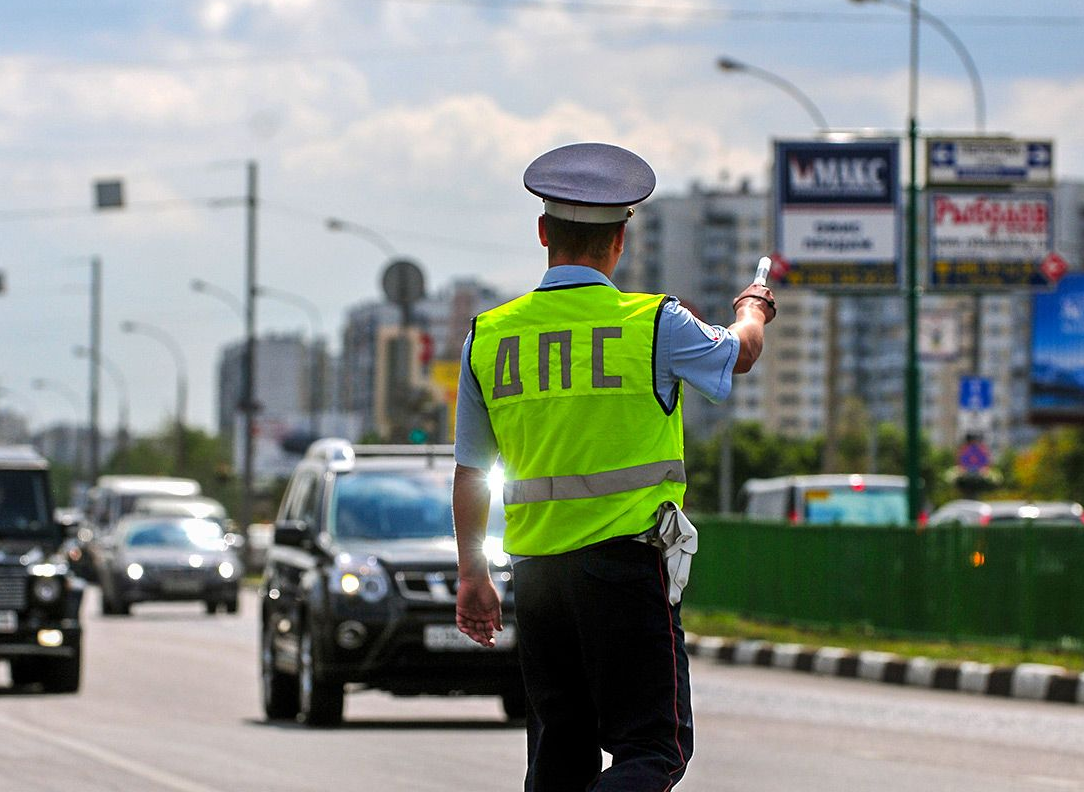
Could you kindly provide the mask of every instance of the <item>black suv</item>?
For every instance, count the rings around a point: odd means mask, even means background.
[[[456,558],[450,499],[453,464],[450,446],[353,446],[346,441],[329,439],[314,442],[293,473],[280,508],[260,590],[262,618],[261,662],[263,703],[268,719],[300,718],[309,725],[336,725],[342,720],[344,685],[385,690],[397,695],[456,694],[500,695],[508,718],[524,718],[526,702],[518,661],[509,558],[500,549],[504,513],[498,495],[487,528],[492,577],[502,595],[504,632],[498,633],[496,649],[483,650],[458,631],[455,624]]]
[[[77,691],[80,683],[81,655],[81,630],[79,614],[84,584],[69,573],[66,561],[58,552],[64,540],[63,530],[53,517],[48,462],[28,446],[0,447],[0,658],[9,660],[12,683],[17,686],[39,684],[47,692],[69,693]]]

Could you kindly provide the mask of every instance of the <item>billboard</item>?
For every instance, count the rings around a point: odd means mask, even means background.
[[[775,207],[775,234],[774,275],[781,284],[819,288],[890,287],[899,283],[900,211],[899,145],[897,140],[862,140],[833,142],[813,141],[776,141],[774,185]]]
[[[931,288],[974,287],[985,289],[1000,287],[1047,287],[1055,284],[1064,270],[1053,254],[1053,200],[1051,192],[1002,193],[941,192],[929,192],[927,209],[929,274],[928,283]]]
[[[1054,292],[1035,294],[1032,299],[1032,332],[1029,413],[1033,422],[1084,422],[1084,274],[1067,275]]]

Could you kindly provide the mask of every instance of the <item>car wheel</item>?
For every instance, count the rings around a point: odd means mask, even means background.
[[[214,601],[205,601],[205,610],[208,615],[214,615],[217,611],[218,607],[218,603]]]
[[[313,640],[311,631],[307,626],[302,633],[299,655],[299,711],[303,722],[310,726],[338,726],[342,720],[344,701],[344,690],[342,684],[320,678],[316,671]]]
[[[267,719],[295,719],[299,710],[298,680],[297,676],[285,673],[276,668],[276,653],[272,626],[269,622],[264,628],[261,649],[261,673],[263,705]]]
[[[502,706],[506,716],[509,721],[524,721],[527,716],[527,699],[525,690],[522,685],[516,685],[504,692],[501,696]]]
[[[43,662],[41,682],[45,691],[51,693],[74,693],[78,691],[80,685],[81,669],[80,657],[78,653],[74,658],[52,658]]]
[[[236,598],[231,600],[227,600],[225,604],[225,609],[228,614],[236,614],[238,611],[238,601]]]

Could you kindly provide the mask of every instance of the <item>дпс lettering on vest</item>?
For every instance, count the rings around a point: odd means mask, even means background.
[[[521,395],[524,391],[520,370],[521,335],[501,337],[497,348],[495,366],[495,382],[492,396],[494,400],[505,397]],[[571,362],[572,330],[562,330],[538,333],[538,390],[543,391],[550,389],[550,353],[553,346],[558,345],[561,367],[561,389],[572,389],[572,366]],[[592,388],[621,388],[623,378],[619,375],[607,375],[605,369],[605,340],[622,338],[622,327],[592,327]]]

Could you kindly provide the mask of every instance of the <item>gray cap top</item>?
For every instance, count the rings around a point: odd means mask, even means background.
[[[532,162],[524,173],[524,184],[527,190],[544,199],[545,213],[570,221],[592,223],[620,222],[633,214],[631,207],[647,198],[655,187],[656,179],[651,167],[639,156],[620,147],[601,143],[578,143],[564,146],[545,153]]]

